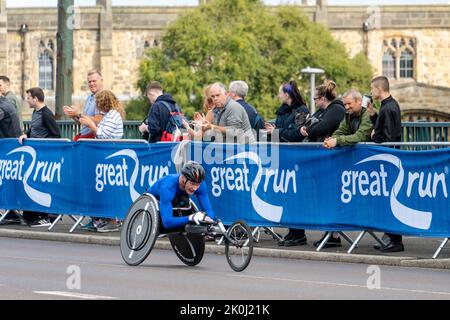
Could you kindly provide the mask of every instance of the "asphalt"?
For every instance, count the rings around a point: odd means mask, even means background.
[[[255,243],[254,256],[336,262],[409,267],[444,269],[450,269],[450,242],[446,245],[437,260],[431,258],[443,240],[442,238],[428,238],[404,237],[405,252],[395,253],[382,253],[374,249],[375,240],[367,234],[351,254],[346,253],[351,246],[344,241],[342,247],[324,249],[320,252],[316,252],[313,242],[320,239],[323,233],[319,231],[306,231],[308,242],[306,246],[280,247],[275,239],[263,230],[260,234],[259,241]],[[43,240],[91,244],[119,246],[120,240],[120,232],[103,233],[91,232],[78,228],[72,233],[68,233],[74,222],[66,216],[57,224],[51,232],[45,228],[31,228],[25,225],[0,225],[0,237]],[[206,252],[224,254],[224,246],[218,245],[213,242],[207,242]],[[155,249],[173,250],[167,238],[163,237],[156,240]],[[276,227],[275,232],[282,235],[286,234],[288,230]],[[355,240],[359,232],[348,232],[349,237]],[[383,233],[376,233],[380,238]]]

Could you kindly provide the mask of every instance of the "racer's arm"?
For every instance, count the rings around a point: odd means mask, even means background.
[[[199,202],[200,208],[203,211],[212,219],[214,219],[215,215],[210,203],[209,198],[207,192],[207,187],[205,182],[203,181],[198,189],[196,193],[197,198]]]
[[[185,225],[189,223],[189,216],[179,217],[174,217],[173,214],[172,200],[175,198],[176,194],[175,192],[166,186],[161,186],[160,193],[160,214],[164,228],[169,229],[180,227]]]

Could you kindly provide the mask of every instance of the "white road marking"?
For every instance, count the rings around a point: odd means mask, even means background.
[[[118,298],[106,296],[92,295],[72,292],[52,291],[35,291],[33,292],[37,294],[52,295],[64,297],[93,300],[107,300],[118,299]]]
[[[230,275],[228,276],[236,277],[252,279],[266,280],[277,281],[283,281],[290,282],[303,283],[315,285],[320,285],[335,286],[348,287],[361,288],[369,290],[367,287],[368,286],[339,283],[328,282],[308,280],[304,280],[283,278],[267,277],[263,277],[243,275]],[[429,294],[442,295],[446,295],[450,296],[450,292],[441,292],[421,290],[401,288],[381,287],[382,288],[373,291],[385,290],[396,291],[403,291],[415,293]]]

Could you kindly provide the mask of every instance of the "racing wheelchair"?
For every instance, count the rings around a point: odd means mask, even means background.
[[[219,218],[212,223],[191,224],[175,229],[164,229],[159,212],[159,200],[154,196],[148,193],[144,193],[133,203],[128,212],[121,231],[120,246],[122,258],[128,265],[136,266],[142,263],[150,254],[159,235],[166,234],[175,253],[182,262],[189,266],[195,266],[202,260],[205,249],[205,237],[209,237],[219,243],[224,243],[227,262],[234,271],[239,272],[245,270],[251,261],[253,250],[253,238],[251,230],[244,221],[235,221],[227,230]],[[187,216],[198,211],[194,202],[188,197],[178,197],[172,203],[174,216]]]

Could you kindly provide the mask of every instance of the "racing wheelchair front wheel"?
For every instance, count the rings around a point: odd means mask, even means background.
[[[246,269],[249,264],[252,257],[253,249],[253,238],[251,230],[247,224],[243,221],[235,221],[230,227],[227,231],[225,239],[225,253],[228,263],[233,270],[237,272],[240,272]]]
[[[144,194],[137,199],[131,206],[125,219],[121,233],[120,244],[121,255],[124,261],[129,265],[136,266],[142,263],[149,255],[156,241],[159,231],[159,206],[157,201],[152,195]]]

